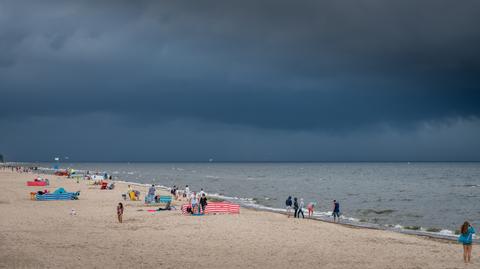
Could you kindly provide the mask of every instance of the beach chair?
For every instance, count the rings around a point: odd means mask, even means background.
[[[135,201],[139,200],[139,192],[137,191],[131,191],[128,193],[130,200]]]
[[[156,204],[165,204],[172,203],[172,196],[158,196],[158,195],[151,199],[147,196],[145,198],[145,204],[149,205]]]
[[[160,196],[158,200],[156,201],[159,203],[171,203],[172,201],[172,196]]]

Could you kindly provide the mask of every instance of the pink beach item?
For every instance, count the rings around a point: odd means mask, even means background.
[[[45,186],[48,184],[44,181],[27,181],[27,186]]]
[[[222,213],[233,214],[239,214],[240,212],[240,205],[225,201],[221,202],[208,202],[208,203],[205,209],[205,213],[208,214]],[[188,214],[187,210],[188,204],[185,204],[181,206],[182,214]]]

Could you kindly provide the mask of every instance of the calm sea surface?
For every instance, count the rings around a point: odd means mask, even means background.
[[[328,216],[333,198],[339,200],[343,216],[355,222],[364,223],[372,223],[390,226],[417,226],[427,229],[435,228],[456,231],[464,220],[468,220],[480,228],[480,163],[257,163],[63,163],[60,168],[70,167],[77,169],[111,173],[116,179],[141,183],[153,183],[166,186],[178,185],[183,189],[187,183],[193,191],[204,188],[207,193],[215,193],[254,206],[274,208],[283,208],[288,195],[304,199],[306,203],[313,202],[317,203],[316,210],[320,215]],[[40,164],[45,167],[53,164]]]

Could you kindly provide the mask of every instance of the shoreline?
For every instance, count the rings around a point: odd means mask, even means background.
[[[417,230],[404,228],[404,226],[398,225],[383,225],[367,222],[354,221],[351,217],[345,217],[342,215],[343,222],[337,223],[346,227],[370,229],[382,231],[388,231],[402,234],[418,236],[432,239],[443,240],[451,242],[457,242],[458,236],[453,231],[444,229],[439,232],[430,232],[421,227]],[[243,208],[263,212],[278,213],[276,214],[287,215],[284,208],[275,208],[263,205],[256,202],[251,202],[249,198],[231,197],[214,193],[215,194],[207,194],[207,196],[236,203],[240,205]],[[117,179],[113,179],[112,182],[128,185],[131,185],[148,188],[151,184],[147,183],[141,183]],[[335,223],[326,216],[321,216],[317,215],[307,219],[329,223]],[[161,189],[169,193],[170,188],[164,185],[156,184],[156,187]],[[45,171],[52,172],[56,169],[38,166],[39,170],[36,171]],[[4,164],[31,165],[35,163],[15,162],[17,163],[6,163]],[[473,239],[473,244],[480,245],[480,239],[478,235],[477,238]],[[110,171],[104,170],[102,172],[94,171],[98,173],[107,173]],[[86,170],[75,169],[85,174]],[[442,233],[441,231],[449,231],[451,234]]]

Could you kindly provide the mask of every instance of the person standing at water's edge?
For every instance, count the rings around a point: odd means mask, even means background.
[[[300,213],[302,214],[302,218],[304,218],[304,214],[303,210],[304,206],[304,202],[303,198],[300,198],[299,208],[298,209],[297,215],[298,219],[300,217]]]
[[[119,223],[122,223],[123,221],[123,210],[124,212],[123,204],[120,202],[117,207],[117,215]]]
[[[470,225],[468,221],[465,221],[463,225],[461,227],[461,234],[458,239],[459,242],[463,244],[463,248],[464,252],[463,254],[464,262],[466,263],[470,263],[471,259],[472,246],[473,240],[473,234],[475,234],[475,229]]]
[[[286,201],[286,210],[288,218],[289,218],[291,213],[292,207],[292,200],[291,196],[288,196],[287,200]]]
[[[309,203],[307,207],[308,211],[308,215],[310,219],[313,215],[314,209],[314,203],[312,202],[310,203]]]
[[[296,196],[294,199],[293,205],[294,209],[294,218],[297,218],[297,215],[299,210],[299,206],[298,201]]]
[[[340,209],[339,202],[338,202],[335,200],[333,200],[333,212],[332,214],[334,218],[334,222],[338,219],[337,223],[338,222],[340,221]]]

